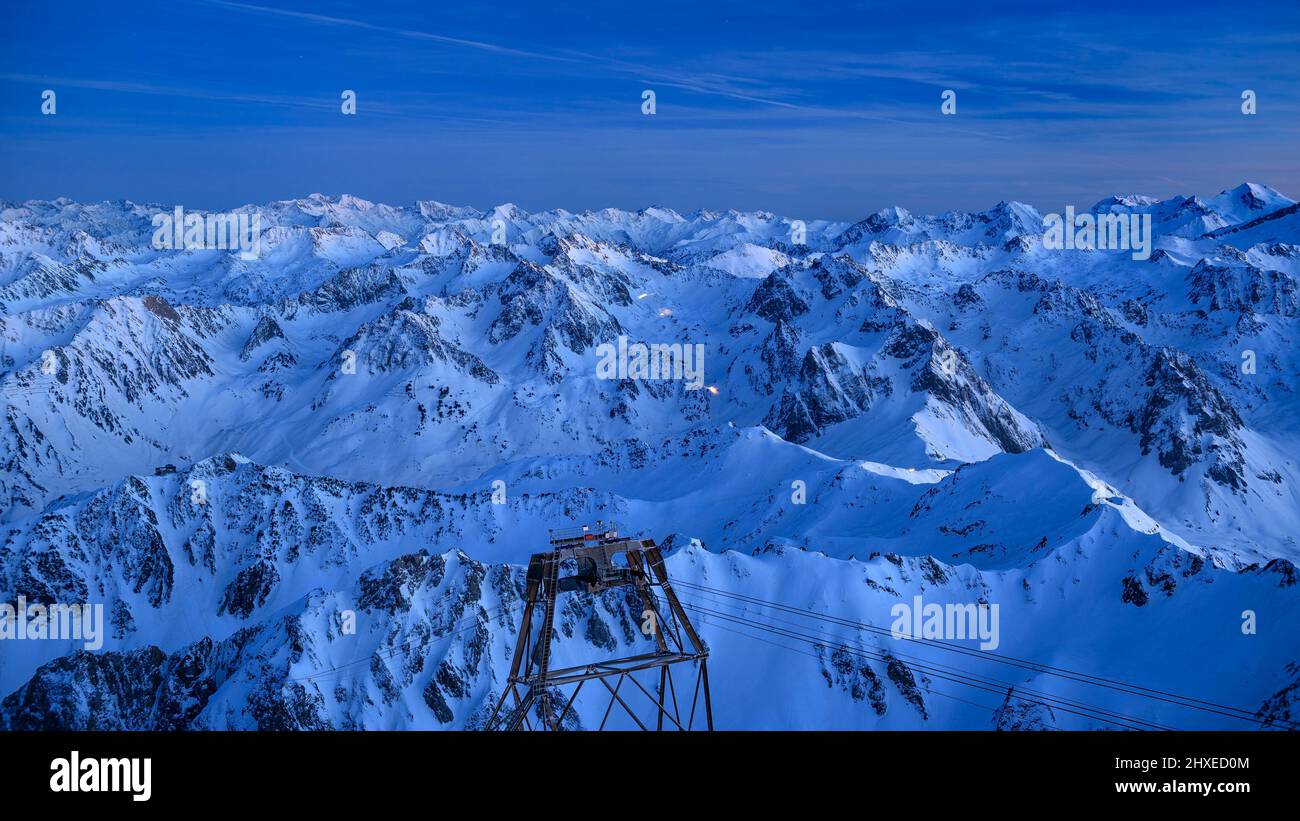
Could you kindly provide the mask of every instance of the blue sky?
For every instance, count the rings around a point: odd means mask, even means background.
[[[7,0],[0,18],[0,198],[130,199],[216,208],[319,193],[347,193],[399,205],[423,198],[484,207],[511,201],[527,209],[668,206],[676,209],[761,209],[807,218],[857,219],[888,204],[921,211],[987,207],[1001,199],[1019,199],[1051,211],[1118,192],[1211,194],[1249,179],[1300,196],[1300,3],[905,3],[797,2],[511,3],[159,0],[107,3]],[[1258,93],[1258,115],[1240,114],[1242,89]],[[940,115],[942,90],[957,91],[957,115]],[[41,116],[41,91],[57,92],[57,115]],[[357,116],[339,111],[344,88],[358,93]],[[655,116],[640,113],[644,88],[658,95]]]

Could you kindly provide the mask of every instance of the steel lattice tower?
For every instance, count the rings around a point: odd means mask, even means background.
[[[697,711],[703,715],[700,729],[713,729],[707,666],[708,652],[688,618],[670,584],[661,554],[653,540],[619,537],[616,526],[597,522],[596,526],[550,532],[552,550],[531,556],[526,579],[526,600],[509,676],[485,728],[489,730],[561,730],[584,686],[590,681],[604,687],[610,695],[599,729],[604,729],[616,704],[642,729],[696,729]],[[628,586],[634,588],[643,608],[643,631],[656,642],[653,652],[553,669],[550,662],[557,601],[561,594],[578,592],[595,593]],[[689,669],[694,679],[689,704],[679,700],[672,670]],[[658,670],[658,684],[653,692],[634,676]],[[661,589],[668,613],[662,613],[653,588]],[[508,698],[513,697],[513,706],[505,707]]]

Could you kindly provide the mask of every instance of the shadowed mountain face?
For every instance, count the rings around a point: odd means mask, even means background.
[[[244,209],[263,226],[256,259],[228,250],[155,250],[152,216],[169,208],[128,203],[0,202],[0,600],[103,604],[103,648],[62,640],[0,640],[0,722],[9,727],[202,728],[477,727],[503,682],[519,614],[523,565],[550,528],[605,517],[667,544],[670,574],[692,583],[884,626],[898,601],[999,603],[1003,653],[1214,699],[1277,720],[1292,719],[1299,649],[1277,629],[1297,614],[1300,327],[1300,231],[1292,199],[1253,183],[1208,198],[1108,197],[1090,213],[1149,215],[1155,236],[1149,259],[1111,250],[1052,250],[1041,213],[1021,202],[926,217],[891,208],[856,223],[797,222],[765,213],[476,211],[427,201],[405,208],[317,196]],[[917,649],[838,624],[796,653],[728,628],[717,599],[688,591],[710,648],[720,727],[1105,727],[1100,721],[934,681]],[[611,594],[572,598],[556,619],[557,647],[577,663],[641,647],[638,603]],[[1133,713],[1131,700],[1020,670],[993,670],[1008,687],[1027,686]],[[1233,720],[1142,704],[1145,717],[1176,726],[1237,728]],[[1231,678],[1184,664],[1209,648],[1247,673]],[[594,727],[604,702],[579,700],[574,720]],[[1273,628],[1243,635],[1243,610]]]

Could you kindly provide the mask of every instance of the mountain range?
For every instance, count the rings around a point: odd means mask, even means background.
[[[509,668],[529,554],[545,549],[547,529],[604,520],[657,541],[709,648],[716,725],[744,729],[1090,729],[1135,723],[1207,730],[1288,726],[1300,718],[1300,587],[1300,423],[1300,205],[1266,185],[1244,184],[1211,197],[1111,196],[1078,212],[1151,215],[1154,253],[1046,248],[1043,212],[1019,202],[928,216],[889,207],[852,224],[759,212],[474,209],[425,200],[403,207],[319,195],[235,209],[261,219],[258,258],[227,250],[155,250],[153,217],[171,204],[0,201],[0,601],[102,602],[109,626],[101,650],[53,640],[0,642],[0,727],[127,729],[475,728],[482,725]],[[916,645],[855,627],[890,625],[892,606],[919,596],[932,603],[998,603],[1003,656],[1034,661],[1028,667]],[[557,652],[580,662],[643,646],[637,604],[611,594],[575,594],[556,617]],[[621,338],[650,345],[703,345],[703,388],[673,379],[600,378],[597,349]],[[761,600],[826,615],[809,642],[777,637],[723,616],[775,626],[781,617]],[[1042,671],[1042,665],[1140,686],[1141,694]],[[1235,709],[1228,715],[1146,696],[1174,692]],[[577,701],[575,726],[597,726],[604,700]]]

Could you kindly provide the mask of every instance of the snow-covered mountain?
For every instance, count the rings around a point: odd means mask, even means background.
[[[214,728],[461,728],[481,725],[508,669],[528,555],[545,547],[545,529],[604,518],[662,542],[707,644],[719,727],[1005,728],[1108,726],[1096,709],[1159,726],[1239,728],[1241,719],[864,632],[849,622],[888,626],[897,602],[998,603],[1002,654],[1240,708],[1273,725],[1296,720],[1300,675],[1295,561],[1300,561],[1300,381],[1300,224],[1291,198],[1252,183],[1209,197],[1114,196],[1078,212],[1151,215],[1153,254],[1045,248],[1043,213],[1021,202],[927,217],[889,208],[854,224],[734,212],[480,210],[425,201],[403,208],[322,195],[237,209],[261,219],[259,257],[219,250],[154,250],[152,217],[171,205],[0,201],[0,528],[0,601],[102,602],[110,625],[102,650],[56,641],[0,641],[0,724],[9,727]],[[559,651],[581,661],[639,646],[638,606],[612,594],[574,597],[556,621]],[[607,351],[644,343],[702,352],[700,382],[601,370]],[[727,593],[828,614],[814,641],[760,638],[727,618],[787,619]],[[578,702],[577,725],[598,725],[604,702]],[[995,687],[969,688],[964,673],[993,677]],[[1022,693],[1049,694],[1056,710]]]

